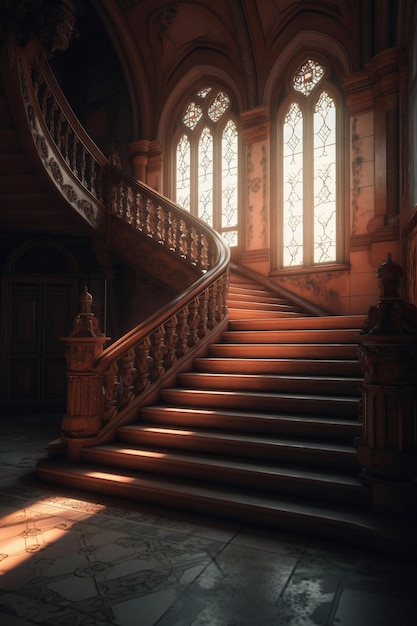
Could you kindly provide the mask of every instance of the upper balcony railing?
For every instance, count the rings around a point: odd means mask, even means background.
[[[193,353],[197,353],[224,326],[227,316],[226,300],[230,254],[228,246],[214,230],[169,200],[110,164],[85,131],[68,105],[48,64],[35,56],[29,61],[24,49],[10,44],[7,57],[2,58],[2,69],[9,97],[13,104],[16,124],[23,144],[31,157],[43,165],[42,169],[54,191],[58,191],[88,225],[95,237],[101,237],[111,247],[112,233],[121,222],[137,233],[137,247],[151,240],[169,259],[179,261],[193,269],[196,279],[167,305],[102,351],[103,342],[90,326],[75,330],[68,344],[67,357],[69,376],[67,396],[67,420],[64,424],[64,434],[69,437],[86,438],[84,443],[110,438],[119,423],[130,420],[139,406],[154,394]],[[80,388],[80,367],[85,369],[87,353],[92,355],[87,339],[101,343],[101,350],[96,351],[83,374],[85,379],[98,381],[99,397],[83,399],[84,390]],[[95,427],[91,422],[85,432],[80,432],[80,417],[83,422],[94,416]]]

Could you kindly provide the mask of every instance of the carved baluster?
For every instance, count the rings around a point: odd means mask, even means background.
[[[135,221],[134,225],[138,230],[142,230],[142,225],[141,225],[143,209],[143,205],[142,194],[139,192],[135,192]]]
[[[117,211],[118,215],[124,219],[126,219],[126,201],[125,188],[123,182],[121,182],[119,186],[118,203]]]
[[[137,383],[137,394],[141,393],[145,389],[150,385],[150,374],[153,362],[151,355],[150,357],[151,346],[151,342],[148,335],[136,348]]]
[[[209,293],[207,289],[200,295],[199,317],[198,336],[201,338],[205,336],[208,330],[208,299]]]
[[[69,126],[64,117],[61,124],[61,138],[60,142],[61,146],[61,152],[63,157],[69,166],[70,162],[69,155]]]
[[[184,257],[185,257],[184,247],[183,246],[183,242],[184,236],[182,230],[182,220],[176,217],[175,222],[175,249],[178,255]]]
[[[135,208],[134,210],[134,197],[133,192],[131,187],[129,186],[126,191],[126,209],[125,220],[130,224],[134,223]]]
[[[71,167],[73,172],[75,176],[78,176],[77,165],[77,139],[75,133],[74,133],[71,128],[71,137],[72,141],[71,146]]]
[[[86,155],[85,150],[81,142],[78,142],[77,149],[77,165],[78,179],[83,183],[81,184],[86,185]]]
[[[193,260],[193,254],[192,250],[193,242],[193,234],[194,228],[192,227],[188,227],[185,232],[186,250],[186,259],[191,263]]]
[[[188,322],[190,330],[190,333],[188,341],[188,345],[191,347],[197,343],[198,339],[199,319],[200,321],[199,312],[199,297],[192,301],[189,305],[189,311]]]
[[[171,249],[171,243],[172,239],[170,219],[170,214],[168,211],[161,209],[162,213],[162,221],[161,219],[162,226],[162,236],[164,245]]]
[[[219,309],[219,321],[223,320],[227,312],[227,297],[229,282],[229,277],[227,272],[216,282],[218,284],[218,288],[220,295],[218,311]]]
[[[63,118],[61,110],[59,107],[56,107],[54,113],[54,128],[55,130],[54,135],[54,139],[59,151],[62,155],[61,140],[61,136],[62,122]]]
[[[178,336],[176,332],[177,325],[178,321],[176,316],[174,316],[165,324],[166,338],[165,336],[166,350],[164,364],[165,370],[167,370],[172,366],[176,359],[177,346],[178,342]]]
[[[177,353],[178,357],[183,356],[188,350],[188,341],[190,333],[190,329],[188,325],[188,307],[184,307],[178,314],[178,323],[177,332],[178,336]]]
[[[155,238],[155,235],[158,231],[158,218],[157,211],[155,205],[152,200],[151,201],[148,197],[146,205],[147,209],[146,233],[147,234]]]
[[[87,151],[86,156],[85,177],[87,189],[91,192],[92,190],[93,168],[93,159],[92,155],[88,152]]]
[[[216,326],[216,310],[217,306],[216,301],[216,287],[217,283],[213,283],[209,288],[208,307],[208,318],[207,325],[210,330]]]
[[[130,401],[134,394],[134,386],[136,374],[137,371],[135,365],[135,353],[134,349],[131,349],[121,357],[121,367],[120,371],[121,379],[121,395],[119,404],[123,407]]]
[[[152,381],[157,380],[164,372],[164,360],[167,348],[165,344],[165,330],[161,325],[152,336],[152,348],[153,362],[152,373],[151,377]]]
[[[118,396],[120,387],[118,366],[117,368],[117,362],[113,362],[107,370],[105,371],[103,384],[104,390],[104,405],[103,422],[108,423],[117,414],[118,408]]]

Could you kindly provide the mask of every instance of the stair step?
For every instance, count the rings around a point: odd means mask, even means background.
[[[308,394],[315,394],[353,396],[359,398],[362,378],[333,377],[325,376],[320,377],[295,375],[290,376],[263,374],[239,374],[223,373],[191,372],[178,375],[179,384],[190,389],[211,390],[239,390],[262,392],[278,392]]]
[[[233,285],[229,287],[228,297],[228,301],[253,303],[255,306],[260,303],[268,304],[288,304],[288,300],[281,298],[270,292],[258,289],[251,289],[243,290],[239,287],[233,287]]]
[[[276,299],[274,302],[270,302],[266,299],[260,299],[251,301],[250,299],[233,297],[227,297],[227,303],[229,311],[235,309],[246,309],[249,311],[265,310],[263,311],[286,310],[300,310],[295,305],[288,301],[283,301]]]
[[[365,323],[365,316],[350,316],[310,317],[303,315],[294,316],[289,319],[285,318],[278,321],[275,319],[268,320],[266,319],[260,324],[258,320],[236,320],[232,319],[229,321],[228,330],[236,331],[243,330],[282,330],[286,331],[291,330],[345,330],[358,333]]]
[[[224,331],[222,334],[222,340],[227,343],[308,343],[353,343],[357,346],[361,338],[359,332],[355,329],[315,329],[307,330],[303,329],[297,330],[292,329],[290,330],[272,330]]]
[[[325,504],[303,497],[268,495],[242,489],[208,485],[191,481],[141,474],[131,470],[111,468],[111,471],[89,464],[76,464],[55,459],[44,459],[37,464],[36,473],[39,479],[73,488],[160,506],[176,510],[180,509],[244,523],[249,523],[322,537],[335,539],[355,545],[362,545],[368,549],[377,549],[394,554],[417,552],[417,541],[411,541],[409,533],[393,535],[391,521],[346,504],[329,503]]]
[[[253,433],[271,435],[283,435],[300,439],[310,437],[316,440],[344,441],[351,444],[355,437],[359,436],[361,427],[357,419],[344,419],[338,416],[321,417],[308,415],[275,414],[240,411],[230,411],[219,409],[214,410],[181,406],[152,405],[152,406],[142,407],[140,413],[141,423],[179,427],[216,429],[222,431],[238,431],[244,433]]]
[[[358,469],[356,457],[356,451],[353,445],[346,445],[329,442],[321,442],[301,441],[297,439],[281,439],[268,436],[250,435],[239,433],[219,432],[212,430],[177,428],[168,428],[160,426],[152,426],[137,423],[120,427],[118,431],[118,437],[120,441],[145,446],[155,446],[171,449],[176,449],[209,453],[215,450],[217,455],[230,455],[234,457],[264,459],[275,460],[282,463],[293,463],[298,461],[303,465],[310,465],[314,467],[330,467],[342,469]]]
[[[228,311],[230,322],[240,321],[242,322],[249,321],[267,320],[274,321],[280,319],[288,319],[294,317],[296,318],[300,316],[300,311],[292,307],[286,309],[282,307],[279,309],[272,311],[270,309],[262,310],[239,308],[232,308],[228,307]]]
[[[317,359],[314,361],[306,359],[279,359],[255,358],[201,357],[194,360],[194,368],[198,372],[245,374],[249,373],[254,374],[274,374],[283,373],[287,374],[322,375],[356,376],[362,380],[361,375],[361,370],[358,362],[353,360],[331,359]]]
[[[311,497],[327,498],[333,501],[347,501],[362,504],[368,503],[369,495],[368,489],[354,476],[345,473],[314,470],[310,468],[302,469],[281,465],[262,463],[256,461],[233,459],[210,455],[174,452],[159,448],[127,447],[120,443],[115,443],[85,449],[82,454],[82,462],[122,467],[149,473],[181,478],[190,478],[216,484],[242,486],[263,491],[271,491],[295,495],[305,494]]]
[[[270,411],[296,413],[309,413],[315,415],[339,415],[343,417],[357,417],[359,405],[358,398],[346,397],[336,397],[315,395],[258,393],[254,392],[234,391],[189,390],[183,389],[170,388],[161,390],[161,398],[165,403],[183,406],[204,408],[241,409],[252,411]]]
[[[257,357],[262,358],[320,359],[328,359],[335,358],[353,360],[357,361],[358,353],[358,347],[354,344],[315,344],[289,343],[285,344],[271,343],[225,343],[213,344],[209,347],[209,355],[214,357],[245,358]]]

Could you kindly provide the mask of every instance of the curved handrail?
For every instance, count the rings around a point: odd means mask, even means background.
[[[30,136],[38,154],[54,185],[71,205],[111,244],[112,232],[121,223],[128,224],[140,237],[144,237],[172,260],[187,264],[197,276],[197,280],[190,284],[170,302],[104,350],[92,365],[92,373],[102,379],[103,398],[98,402],[99,421],[104,430],[96,433],[96,439],[109,438],[119,424],[131,418],[151,389],[157,389],[179,369],[180,365],[201,348],[218,332],[227,318],[226,300],[230,254],[229,247],[213,229],[146,185],[135,180],[111,164],[95,145],[78,121],[65,99],[54,76],[47,63],[34,59],[30,65],[23,49],[15,46],[7,70],[8,78],[16,89],[16,73],[21,97],[15,99],[16,106],[24,107],[27,121],[26,144]]]

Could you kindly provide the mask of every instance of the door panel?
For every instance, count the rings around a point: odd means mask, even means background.
[[[60,339],[70,333],[74,316],[75,286],[73,280],[40,278],[30,277],[30,282],[19,278],[9,283],[9,299],[8,332],[9,342],[6,360],[7,395],[6,402],[8,407],[38,409],[44,407],[65,406],[66,368],[64,355],[65,345]]]

